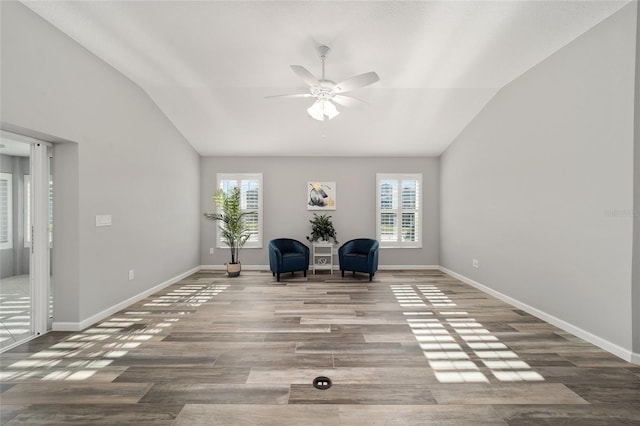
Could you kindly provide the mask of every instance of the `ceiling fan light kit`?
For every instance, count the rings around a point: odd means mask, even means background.
[[[343,106],[350,107],[354,107],[365,103],[357,99],[343,94],[372,84],[379,81],[379,76],[374,72],[370,72],[358,75],[337,84],[333,81],[329,80],[325,78],[325,60],[331,48],[323,45],[318,48],[319,53],[322,61],[322,79],[316,79],[305,67],[298,65],[290,65],[292,71],[300,77],[309,87],[309,93],[302,93],[287,95],[268,96],[267,98],[289,98],[312,97],[317,99],[307,110],[308,114],[313,118],[320,121],[325,121],[336,117],[339,113],[334,102]]]
[[[313,118],[317,120],[322,121],[329,120],[337,116],[339,113],[335,105],[328,100],[322,99],[318,99],[312,106],[307,109],[308,114]]]

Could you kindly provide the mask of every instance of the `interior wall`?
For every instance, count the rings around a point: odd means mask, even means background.
[[[632,302],[633,322],[633,350],[636,355],[635,363],[640,363],[640,25],[636,25],[636,43],[635,90],[635,102],[634,117],[635,121],[634,136],[634,191],[633,228],[634,229],[632,282],[633,292]],[[637,23],[640,23],[640,8],[637,9]]]
[[[29,274],[29,248],[25,246],[25,232],[24,213],[25,205],[24,182],[24,176],[30,173],[28,157],[15,156],[2,154],[0,157],[0,172],[4,173],[8,173],[12,175],[12,235],[13,243],[11,249],[4,249],[0,250],[0,278],[4,278],[16,275]]]
[[[502,89],[441,157],[441,264],[447,268],[574,327],[627,353],[631,348],[631,323],[632,217],[627,213],[633,209],[633,130],[636,6],[633,2]],[[479,268],[472,267],[472,259],[479,259]]]
[[[74,322],[80,320],[70,316],[62,317],[64,312],[72,312],[79,316],[79,308],[81,299],[80,262],[80,198],[79,184],[80,180],[79,167],[79,147],[77,143],[58,143],[53,146],[54,191],[53,202],[54,223],[53,230],[53,246],[51,252],[51,263],[53,274],[54,321],[61,322],[63,317],[65,322]]]
[[[12,276],[16,273],[14,265],[15,263],[15,238],[13,238],[13,247],[10,249],[0,249],[0,278],[4,278]],[[12,175],[12,199],[15,200],[15,195],[16,185],[15,183],[16,177],[14,157],[6,155],[0,155],[0,172],[4,173],[8,173]],[[12,214],[15,219],[15,212],[17,206],[13,206],[13,202]],[[15,233],[15,226],[12,226],[12,232]],[[14,219],[13,223],[16,224]]]
[[[15,257],[15,241],[13,244],[14,247],[10,249],[0,249],[0,278],[6,278],[15,275],[14,261]],[[12,191],[15,191],[15,185],[13,182],[15,179],[15,165],[13,160],[14,156],[0,155],[0,172],[4,173],[8,173],[12,175]],[[15,215],[14,209],[12,209],[12,215]],[[15,231],[12,227],[12,232],[16,232]],[[15,199],[15,196],[11,197]]]
[[[25,209],[27,201],[25,197],[24,187],[25,183],[25,175],[30,175],[30,157],[16,157],[15,160],[17,164],[17,185],[14,180],[14,191],[17,191],[18,206],[14,205],[14,252],[16,253],[15,266],[15,271],[17,275],[21,275],[28,274],[30,269],[30,248],[27,244]]]
[[[54,148],[56,180],[61,179],[54,193],[54,291],[55,301],[54,324],[77,324],[191,269],[198,265],[200,198],[199,156],[142,90],[121,74],[86,50],[18,2],[1,2],[1,44],[2,126],[9,129],[18,128],[76,143]],[[96,227],[95,215],[112,215],[112,226]],[[134,280],[128,280],[129,270],[134,270]],[[58,251],[57,247],[67,247],[69,252]]]
[[[306,237],[312,231],[309,221],[313,216],[313,211],[307,210],[306,202],[308,181],[336,181],[336,210],[315,212],[331,215],[339,243],[343,243],[353,238],[376,236],[376,173],[423,173],[423,245],[421,249],[380,249],[379,265],[439,265],[439,159],[434,157],[412,158],[374,158],[276,157],[225,157],[203,157],[201,161],[202,201],[202,213],[214,211],[215,207],[212,197],[216,190],[216,173],[263,173],[263,198],[264,236],[262,249],[244,248],[240,255],[243,264],[268,266],[268,241],[275,238],[288,237],[307,243]],[[222,265],[231,259],[227,249],[216,249],[213,255],[209,255],[209,249],[215,246],[216,223],[201,216],[202,235],[200,249],[200,260],[202,265]]]

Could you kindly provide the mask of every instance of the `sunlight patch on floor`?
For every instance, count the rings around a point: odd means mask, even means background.
[[[150,311],[126,311],[116,317],[112,317],[78,333],[69,336],[63,341],[53,344],[48,348],[33,354],[26,360],[16,361],[0,372],[0,380],[9,382],[26,381],[83,381],[95,376],[100,370],[111,366],[114,361],[137,349],[147,341],[163,333],[167,333],[170,327],[180,320],[180,316],[187,315],[189,311]],[[186,306],[200,306],[225,290],[229,285],[189,284],[173,290],[165,296],[156,297],[142,306],[164,306],[172,308]]]
[[[457,310],[439,310],[443,308],[455,308],[457,304],[434,284],[420,284],[415,286],[408,284],[389,285],[401,307],[425,308],[425,311],[417,310],[403,312],[407,323],[419,344],[437,380],[441,383],[490,383],[489,379],[479,368],[485,368],[498,382],[523,382],[544,381],[543,377],[532,369],[526,362],[520,360],[518,355],[466,312]],[[434,318],[434,314],[438,314],[445,319]]]

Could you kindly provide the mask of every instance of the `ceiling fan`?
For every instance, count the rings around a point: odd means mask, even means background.
[[[267,98],[317,98],[312,106],[307,109],[308,114],[314,119],[322,121],[329,120],[335,117],[339,114],[334,102],[340,105],[348,107],[356,107],[364,103],[363,101],[343,94],[370,85],[380,80],[376,72],[369,72],[352,77],[337,84],[334,82],[325,78],[325,60],[331,48],[323,45],[318,48],[319,53],[322,61],[322,78],[318,79],[305,68],[299,65],[291,65],[290,67],[294,73],[300,77],[305,83],[309,85],[309,93],[304,93],[284,95],[267,96]]]

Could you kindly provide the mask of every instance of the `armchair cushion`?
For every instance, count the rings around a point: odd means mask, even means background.
[[[288,238],[273,239],[269,243],[269,256],[270,268],[274,276],[277,276],[277,281],[280,281],[280,274],[287,272],[303,271],[305,278],[309,265],[309,248],[302,243],[296,240]]]
[[[345,270],[350,271],[368,273],[371,281],[378,267],[378,257],[379,245],[378,240],[366,238],[360,238],[348,241],[341,246],[338,251],[338,255],[341,273],[343,277]]]

